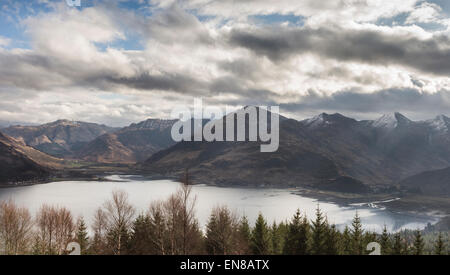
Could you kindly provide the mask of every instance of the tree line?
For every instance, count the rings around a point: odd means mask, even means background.
[[[67,254],[66,248],[68,243],[77,242],[81,249],[81,254],[102,255],[122,255],[126,254],[141,255],[155,254],[168,255],[206,254],[215,255],[266,255],[270,254],[301,255],[362,255],[370,253],[365,249],[370,242],[379,242],[382,255],[410,255],[433,254],[437,255],[448,254],[447,242],[441,232],[433,243],[431,250],[425,251],[425,242],[421,231],[389,233],[386,228],[380,234],[363,230],[360,217],[356,214],[351,225],[340,231],[329,222],[318,206],[314,219],[310,220],[298,210],[289,221],[269,224],[261,213],[252,226],[245,216],[240,217],[224,206],[213,208],[204,230],[200,228],[195,212],[196,197],[192,195],[192,190],[187,178],[178,191],[165,200],[152,202],[146,212],[138,214],[129,201],[127,193],[123,191],[114,191],[110,200],[106,201],[95,213],[90,233],[83,217],[75,219],[67,208],[43,205],[33,219],[27,208],[19,207],[12,200],[0,202],[0,254],[18,255],[23,254],[35,254],[56,255]]]

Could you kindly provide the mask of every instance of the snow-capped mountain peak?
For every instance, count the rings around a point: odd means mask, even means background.
[[[398,112],[394,112],[396,113],[394,115],[396,119],[399,124],[408,124],[412,122],[412,121],[405,116]]]
[[[325,116],[327,114],[323,113],[321,114],[320,114],[311,118],[304,120],[305,124],[309,127],[316,127],[321,125],[325,123],[326,123]]]
[[[411,122],[408,118],[401,114],[401,113],[396,112],[393,114],[385,114],[380,117],[372,122],[372,126],[378,128],[395,129],[398,125],[403,124],[407,124]]]
[[[447,131],[449,130],[450,122],[450,118],[444,115],[440,115],[435,118],[427,121],[426,121],[432,128],[438,131]]]
[[[396,128],[398,124],[398,122],[394,114],[385,114],[378,118],[378,119],[373,121],[372,125],[377,128],[390,128],[388,129]]]
[[[139,122],[140,123],[134,123],[124,129],[147,129],[151,130],[160,129],[160,130],[165,129],[172,126],[176,120],[155,119],[154,119],[147,119],[147,120]]]
[[[304,125],[308,126],[306,127],[314,128],[322,126],[335,125],[350,125],[355,122],[356,122],[356,120],[344,116],[338,113],[330,114],[324,113],[322,113],[318,115],[308,119],[302,121]]]

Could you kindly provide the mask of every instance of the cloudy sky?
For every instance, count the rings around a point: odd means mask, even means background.
[[[409,0],[340,0],[332,1],[304,0],[153,0],[111,1],[81,0],[81,7],[69,7],[64,0],[42,0],[20,1],[0,0],[0,121],[14,121],[41,123],[63,118],[103,123],[119,126],[153,117],[168,118],[172,107],[179,104],[193,105],[193,97],[203,98],[205,104],[212,106],[279,105],[282,113],[298,119],[312,116],[322,112],[337,112],[360,119],[375,118],[382,114],[398,111],[413,119],[427,119],[439,114],[450,114],[450,1],[442,0],[427,1]]]

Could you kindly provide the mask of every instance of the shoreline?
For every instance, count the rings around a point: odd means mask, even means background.
[[[384,193],[364,195],[358,195],[346,193],[326,191],[306,188],[298,188],[297,194],[307,197],[317,199],[318,201],[334,203],[342,206],[353,207],[358,205],[365,206],[371,209],[385,209],[393,213],[411,214],[417,216],[432,216],[440,219],[444,217],[450,216],[449,207],[450,207],[450,203],[447,198],[423,196],[414,194],[390,194]],[[369,206],[371,203],[374,207]]]
[[[411,194],[388,194],[384,193],[362,194],[347,193],[322,190],[304,187],[287,187],[261,186],[257,187],[245,186],[227,186],[212,184],[205,184],[208,186],[213,186],[225,188],[229,187],[252,188],[268,189],[273,188],[289,190],[293,194],[317,200],[317,201],[327,203],[332,203],[342,207],[355,207],[357,206],[375,210],[386,210],[396,214],[409,215],[422,218],[426,217],[436,219],[438,223],[442,219],[450,216],[449,210],[450,202],[447,202],[448,199],[439,197],[430,197]],[[62,176],[31,183],[16,185],[0,185],[0,189],[23,187],[58,182],[82,181],[105,182],[116,182],[122,180],[107,179],[108,176],[134,176],[142,178],[146,180],[169,180],[178,181],[177,177],[164,176],[156,174],[151,175],[147,174],[142,174],[137,171],[114,171],[85,171],[77,175]],[[199,185],[204,183],[192,184]]]

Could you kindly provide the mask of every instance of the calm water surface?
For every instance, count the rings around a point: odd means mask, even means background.
[[[179,183],[169,180],[149,180],[136,176],[110,176],[108,181],[97,182],[91,181],[73,181],[59,182],[30,186],[0,189],[0,200],[12,199],[18,204],[26,207],[34,214],[42,204],[46,204],[64,206],[70,209],[75,216],[83,216],[89,224],[93,216],[94,211],[109,199],[113,190],[125,190],[129,195],[129,199],[139,212],[145,212],[152,201],[164,199],[177,190]],[[303,197],[294,193],[296,189],[266,189],[206,186],[207,185],[194,185],[193,192],[197,197],[197,216],[201,225],[205,224],[212,208],[220,205],[225,205],[240,215],[246,215],[252,223],[255,220],[259,212],[263,213],[270,223],[274,221],[280,222],[291,218],[298,208],[309,217],[313,218],[318,201],[314,199]],[[428,222],[434,223],[436,219],[430,216],[415,216],[404,214],[393,213],[386,209],[377,209],[356,205],[344,207],[331,203],[320,202],[320,207],[327,216],[329,221],[336,224],[341,228],[346,224],[350,224],[356,210],[361,217],[366,229],[380,231],[384,224],[393,231],[403,228],[415,229],[424,227]]]

